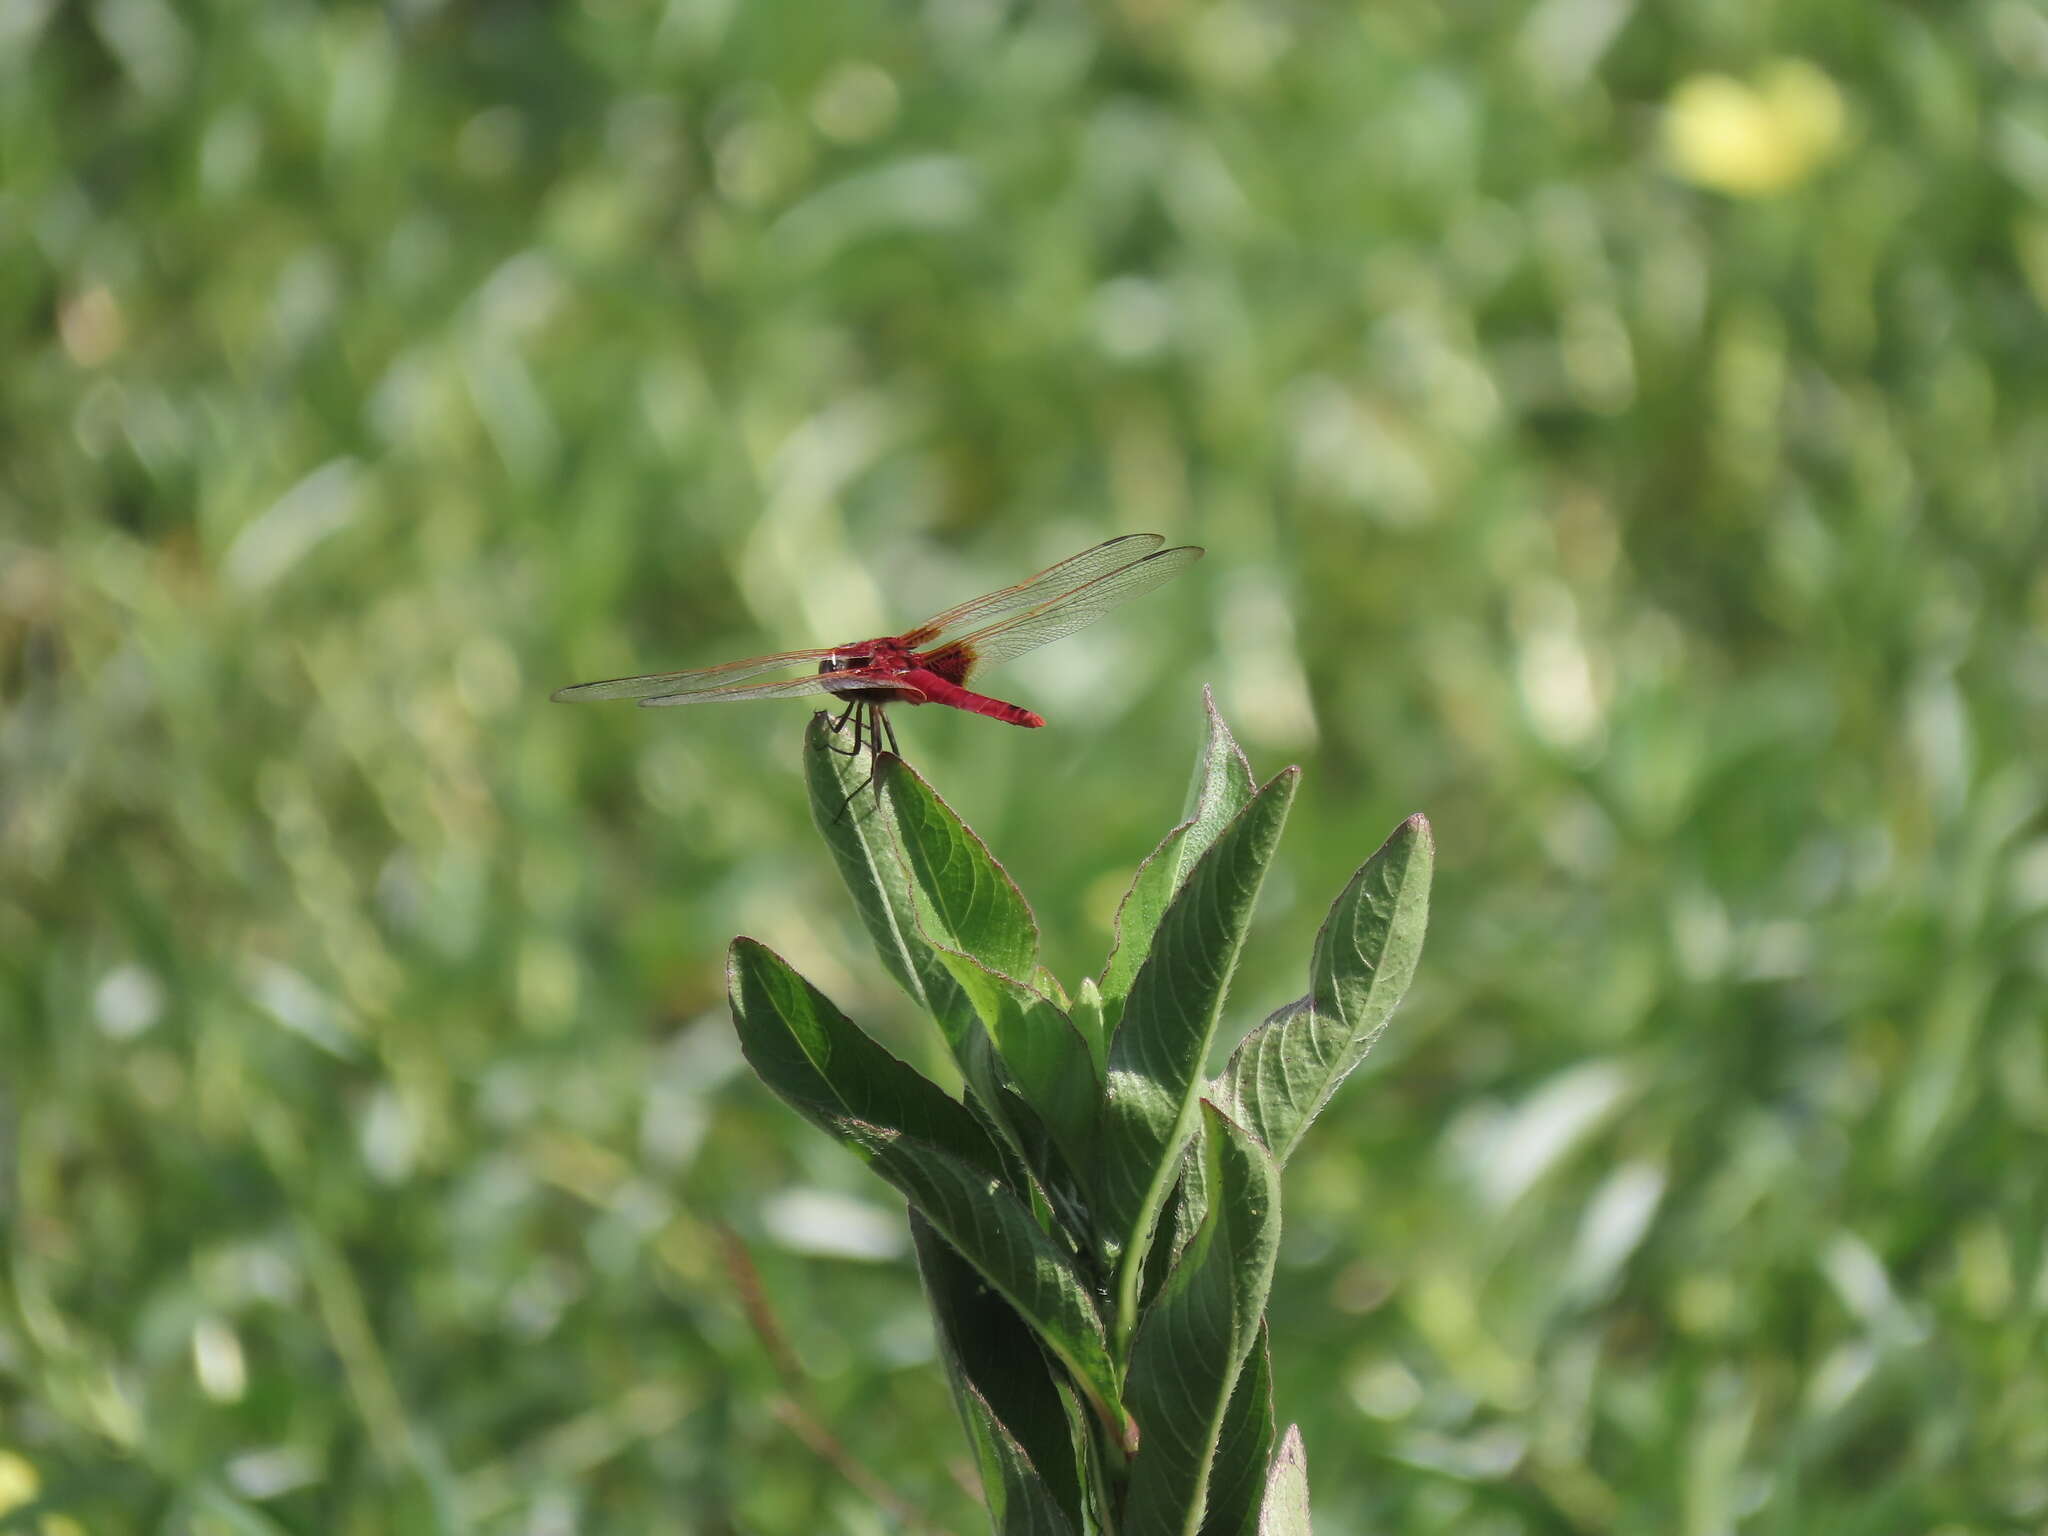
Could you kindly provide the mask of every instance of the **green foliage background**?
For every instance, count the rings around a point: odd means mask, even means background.
[[[47,1496],[29,1531],[817,1531],[975,1528],[958,1439],[892,1200],[738,1069],[720,971],[732,932],[769,941],[903,1055],[936,1054],[871,957],[802,807],[798,705],[677,714],[547,705],[557,684],[882,632],[1118,532],[1154,528],[1212,551],[1191,577],[990,681],[1053,722],[1043,733],[901,711],[905,745],[1025,885],[1068,982],[1099,965],[1116,892],[1177,809],[1208,680],[1263,776],[1299,760],[1307,775],[1235,996],[1235,1030],[1301,989],[1314,922],[1353,867],[1411,810],[1431,815],[1440,853],[1430,945],[1409,1004],[1290,1167],[1273,1333],[1277,1403],[1302,1424],[1327,1531],[2014,1531],[2048,1519],[2047,1190],[2048,566],[2048,14],[2026,1],[1287,5],[1274,0],[882,4],[20,1],[0,5],[0,1041],[0,1504]],[[717,1233],[743,1237],[822,1424],[899,1507],[882,1507],[797,1434]],[[1767,195],[1674,146],[1688,80],[1728,72],[1706,140],[1779,166]],[[1843,109],[1816,149],[1766,109],[1774,61],[1806,60]]]

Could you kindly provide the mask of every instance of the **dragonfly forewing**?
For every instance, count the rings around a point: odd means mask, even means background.
[[[704,702],[801,697],[828,693],[835,696],[887,692],[900,697],[920,693],[895,677],[854,674],[839,672],[794,679],[679,692],[640,697],[641,707],[665,707]]]
[[[1197,546],[1182,546],[1162,551],[1101,575],[1081,588],[1050,598],[1034,609],[963,636],[955,642],[970,654],[970,672],[1010,659],[1062,638],[1096,621],[1112,609],[1177,576],[1202,557],[1204,550]]]
[[[1113,539],[1058,563],[1017,584],[958,605],[931,618],[902,638],[914,649],[938,648],[973,631],[984,629],[1010,615],[1036,609],[1117,570],[1142,561],[1165,542],[1159,534],[1133,534]]]
[[[765,672],[805,665],[815,668],[819,661],[844,652],[845,646],[785,652],[704,668],[599,681],[565,687],[550,696],[557,701],[602,701],[700,693],[722,689]]]

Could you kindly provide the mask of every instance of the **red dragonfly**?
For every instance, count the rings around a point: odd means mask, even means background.
[[[1039,714],[964,687],[978,671],[1064,637],[1184,571],[1205,553],[1197,546],[1166,547],[1157,533],[1120,536],[1063,561],[1022,582],[952,608],[902,634],[822,648],[785,652],[702,669],[592,682],[559,689],[555,700],[635,699],[643,706],[670,706],[714,701],[830,695],[846,704],[830,728],[836,733],[852,720],[856,754],[864,736],[873,748],[898,749],[883,709],[890,704],[942,704],[1021,727],[1038,728],[1046,723]],[[814,664],[814,673],[790,679],[747,682],[762,673]]]

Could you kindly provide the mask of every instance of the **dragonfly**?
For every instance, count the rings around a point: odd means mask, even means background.
[[[856,757],[865,741],[871,750],[901,754],[885,712],[888,705],[943,705],[1019,727],[1038,729],[1047,723],[1040,714],[965,686],[983,669],[1065,637],[1183,572],[1205,553],[1200,546],[1165,547],[1162,535],[1127,534],[1083,551],[1011,586],[950,608],[904,633],[826,647],[783,652],[705,668],[592,682],[562,688],[551,695],[556,701],[635,700],[644,707],[827,695],[845,707],[828,725],[836,737],[852,724],[852,746],[834,749]],[[808,675],[764,681],[749,679],[799,668],[810,668]]]

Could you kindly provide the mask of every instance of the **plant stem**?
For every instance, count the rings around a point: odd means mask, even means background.
[[[1091,1416],[1087,1455],[1089,1481],[1092,1487],[1096,1514],[1095,1536],[1116,1536],[1123,1478],[1114,1472],[1126,1460],[1123,1451],[1100,1418]]]

